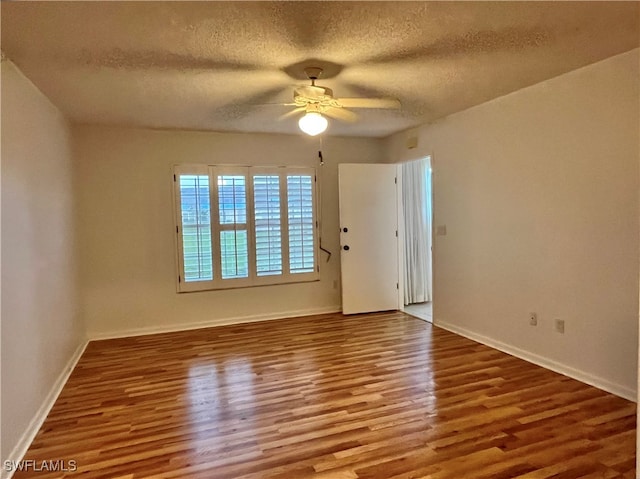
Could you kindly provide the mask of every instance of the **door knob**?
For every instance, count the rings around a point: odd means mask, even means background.
[[[347,251],[351,248],[347,245],[346,245],[342,247],[344,248],[343,249],[346,251]]]
[[[348,231],[348,228],[346,227],[344,227],[342,231],[345,233],[349,232]]]

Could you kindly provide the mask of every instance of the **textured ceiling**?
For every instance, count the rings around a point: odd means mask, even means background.
[[[276,120],[291,108],[270,103],[291,102],[294,85],[305,84],[303,67],[313,63],[326,68],[329,78],[318,83],[333,89],[337,97],[391,96],[399,99],[403,109],[396,111],[358,109],[359,121],[350,125],[332,119],[327,134],[380,137],[441,117],[639,46],[639,2],[176,2],[101,2],[1,2],[3,52],[74,122],[200,130],[299,133],[295,118]]]

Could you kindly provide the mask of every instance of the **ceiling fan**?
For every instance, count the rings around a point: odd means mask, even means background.
[[[394,98],[334,98],[332,89],[315,84],[316,80],[322,75],[324,69],[317,67],[308,67],[303,70],[312,84],[298,87],[294,89],[294,102],[282,104],[286,106],[296,106],[295,109],[281,116],[281,119],[293,116],[303,112],[305,113],[298,121],[300,129],[305,133],[311,136],[315,136],[325,131],[328,125],[327,117],[349,122],[357,121],[357,115],[346,108],[400,109],[400,101]]]

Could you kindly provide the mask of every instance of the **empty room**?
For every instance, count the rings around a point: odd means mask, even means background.
[[[0,478],[403,479],[636,478],[640,248],[640,1],[466,2],[305,1],[301,2],[81,1],[1,1],[1,367]]]

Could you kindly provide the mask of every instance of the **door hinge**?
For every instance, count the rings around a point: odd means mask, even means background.
[[[395,231],[395,236],[398,237],[398,230]]]
[[[173,178],[174,182],[176,182],[176,176],[174,173]]]
[[[396,283],[396,289],[399,290],[399,283]]]
[[[395,184],[397,184],[397,177],[395,177],[394,180]]]
[[[179,228],[180,227],[176,226],[176,231],[177,235],[179,232]]]
[[[180,284],[181,282],[181,276],[179,274],[178,278]]]

